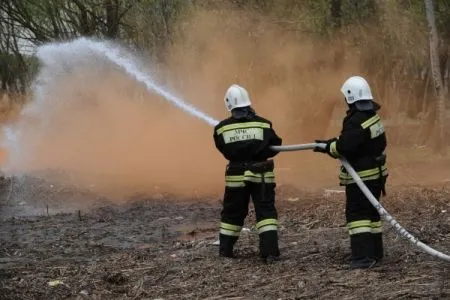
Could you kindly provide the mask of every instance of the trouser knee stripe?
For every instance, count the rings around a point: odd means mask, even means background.
[[[277,225],[267,225],[263,226],[259,228],[258,229],[258,233],[260,234],[264,232],[271,231],[277,231]]]

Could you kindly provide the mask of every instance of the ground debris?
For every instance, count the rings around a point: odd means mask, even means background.
[[[236,245],[237,259],[223,259],[218,257],[218,247],[213,243],[218,239],[217,225],[220,214],[220,204],[214,201],[196,204],[173,201],[134,201],[125,205],[98,208],[83,212],[82,221],[78,221],[78,212],[47,216],[8,219],[0,223],[0,299],[228,299],[445,299],[450,297],[450,273],[448,265],[429,256],[399,236],[385,224],[385,239],[386,257],[382,264],[370,270],[349,270],[346,266],[349,249],[344,217],[342,195],[324,198],[320,195],[296,193],[297,201],[278,200],[280,220],[280,245],[282,260],[272,265],[265,265],[258,259],[258,234],[252,229],[255,221],[254,211],[251,209],[242,234]],[[391,190],[388,198],[383,199],[383,204],[405,228],[432,247],[442,251],[450,248],[448,217],[449,205],[450,193],[448,189],[433,190],[408,188],[404,190]]]

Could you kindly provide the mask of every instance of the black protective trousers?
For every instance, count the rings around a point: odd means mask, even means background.
[[[239,186],[226,186],[224,194],[223,208],[221,212],[220,241],[220,254],[224,256],[232,257],[234,245],[238,238],[248,212],[249,202],[250,198],[252,199],[256,215],[256,225],[259,235],[259,245],[260,255],[263,259],[269,256],[280,256],[278,245],[277,222],[277,211],[275,205],[275,182],[269,182],[263,183],[244,180],[240,182]],[[253,181],[259,181],[256,177]]]
[[[367,258],[379,260],[383,258],[382,223],[378,212],[359,188],[355,182],[346,186],[346,218],[348,230],[350,238],[351,254],[351,260],[357,260]],[[363,181],[379,202],[382,190],[382,183],[378,180]]]

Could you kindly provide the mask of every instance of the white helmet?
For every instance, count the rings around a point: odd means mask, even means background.
[[[251,102],[248,93],[246,89],[236,84],[234,84],[230,86],[226,92],[224,99],[226,108],[230,111],[236,108],[250,106]]]
[[[350,104],[354,103],[358,101],[367,100],[374,100],[371,91],[370,87],[367,81],[363,77],[359,76],[352,76],[345,81],[341,88],[341,91],[344,95],[347,103]]]

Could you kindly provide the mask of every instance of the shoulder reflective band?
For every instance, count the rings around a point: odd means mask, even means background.
[[[380,121],[380,117],[377,115],[376,115],[372,117],[367,120],[361,124],[361,127],[365,129],[370,127],[372,125],[379,121]]]
[[[245,122],[243,123],[238,123],[226,125],[221,127],[216,130],[217,135],[219,135],[227,131],[232,130],[238,129],[255,128],[270,128],[270,124],[269,123],[259,122]]]
[[[381,120],[370,126],[371,139],[373,139],[381,135],[385,132],[383,122],[382,124]]]
[[[365,129],[369,128],[370,130],[371,135],[371,139],[373,139],[383,134],[384,132],[384,126],[382,122],[380,117],[377,115],[376,115],[363,122],[361,125],[362,128]]]

